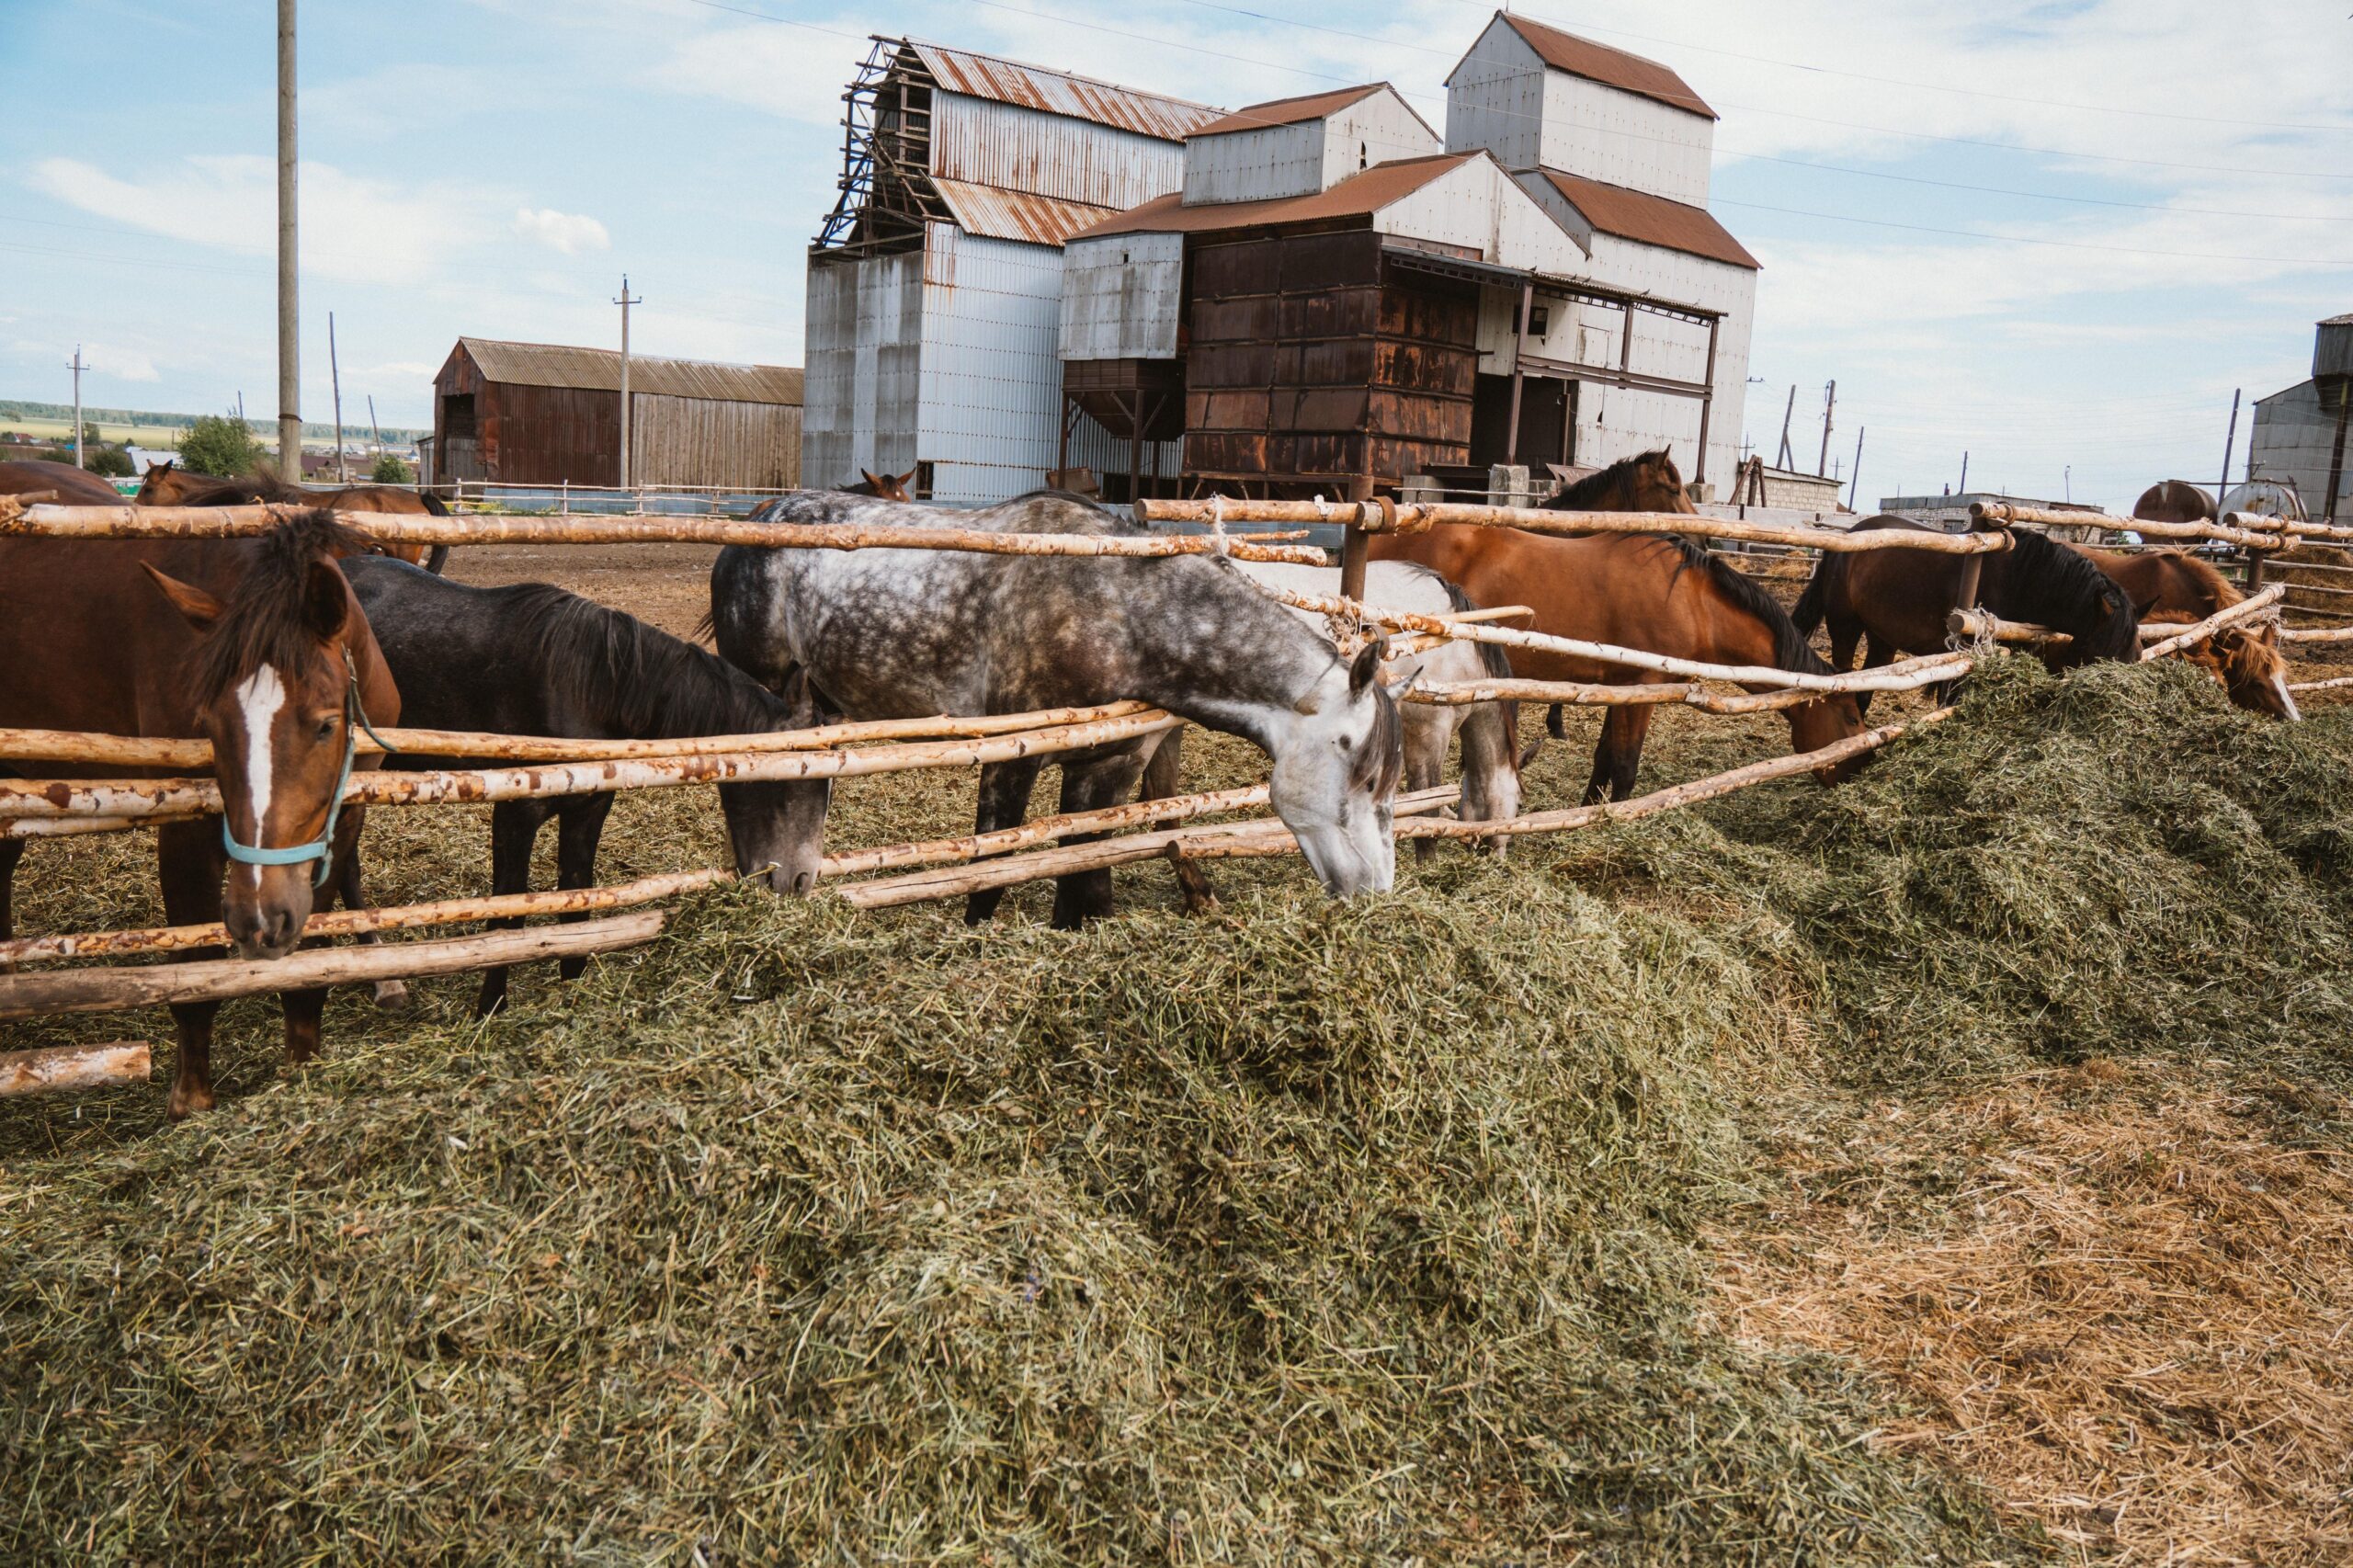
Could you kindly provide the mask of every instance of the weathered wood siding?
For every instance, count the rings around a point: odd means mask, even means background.
[[[751,490],[777,490],[799,487],[801,467],[801,408],[788,404],[714,401],[632,392],[631,479],[641,485],[733,486]]]

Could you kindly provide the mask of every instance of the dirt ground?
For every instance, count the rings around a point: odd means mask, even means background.
[[[453,580],[485,586],[530,582],[549,582],[636,616],[675,634],[689,637],[709,607],[709,574],[717,548],[699,544],[503,545],[453,550],[446,573]]]

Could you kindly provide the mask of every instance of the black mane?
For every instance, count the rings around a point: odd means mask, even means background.
[[[2102,659],[2133,662],[2139,658],[2138,616],[2123,590],[2089,558],[2028,528],[2012,528],[2012,550],[1991,559],[2001,565],[1986,573],[1985,606],[2005,619],[2044,625],[2070,633],[2075,640],[2062,656],[2067,665]]]
[[[331,512],[316,509],[278,524],[255,540],[244,574],[228,598],[222,614],[199,642],[187,669],[188,692],[196,706],[210,707],[266,665],[294,671],[317,653],[318,640],[304,613],[304,598],[313,564],[367,551],[369,541],[335,522]]]
[[[1677,574],[1689,568],[1705,572],[1716,587],[1739,608],[1759,619],[1771,630],[1774,639],[1773,667],[1798,673],[1832,674],[1831,666],[1813,651],[1805,633],[1802,632],[1777,598],[1758,583],[1733,566],[1728,561],[1688,535],[1660,535],[1638,536],[1678,553]]]
[[[1608,497],[1623,481],[1625,472],[1666,456],[1666,449],[1631,455],[1564,486],[1562,491],[1541,504],[1542,509],[1562,510],[1586,509],[1590,502]]]
[[[631,738],[654,739],[760,733],[776,728],[789,711],[782,700],[719,656],[641,620],[547,584],[529,584],[504,590],[501,619],[525,644],[543,650],[551,699],[579,712],[597,715],[619,734]]]

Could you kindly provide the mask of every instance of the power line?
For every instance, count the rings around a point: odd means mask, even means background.
[[[1976,239],[2005,244],[2030,244],[2118,254],[2342,269],[2352,264],[2345,258],[2285,257],[2179,251],[2029,237],[1856,217],[1716,197],[1713,204],[1828,221]]]

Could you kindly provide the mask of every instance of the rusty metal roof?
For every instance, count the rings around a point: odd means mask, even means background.
[[[904,40],[904,46],[915,53],[942,89],[1077,119],[1165,140],[1177,141],[1224,114],[1218,108],[1061,72],[915,40]]]
[[[1320,93],[1295,97],[1248,106],[1199,127],[1192,134],[1211,135],[1294,124],[1318,119],[1353,105],[1389,85],[1385,83],[1373,83]]]
[[[800,405],[804,402],[803,371],[797,368],[739,365],[631,355],[630,368],[631,392],[712,401]],[[525,343],[466,336],[458,341],[488,382],[619,392],[620,358],[618,351],[581,347]]]
[[[936,176],[930,178],[958,224],[967,232],[981,236],[1058,246],[1074,234],[1118,214],[1116,209]]]
[[[1664,64],[1552,28],[1516,14],[1499,13],[1508,25],[1552,68],[1714,119],[1720,117],[1672,70]]]
[[[1071,237],[1094,238],[1130,233],[1206,232],[1371,215],[1472,160],[1488,155],[1480,150],[1391,161],[1375,166],[1319,192],[1268,199],[1184,206],[1181,191],[1158,198]]]
[[[1759,269],[1761,264],[1705,209],[1626,187],[1545,168],[1540,173],[1597,231],[1625,239],[1690,254],[1751,269]]]

